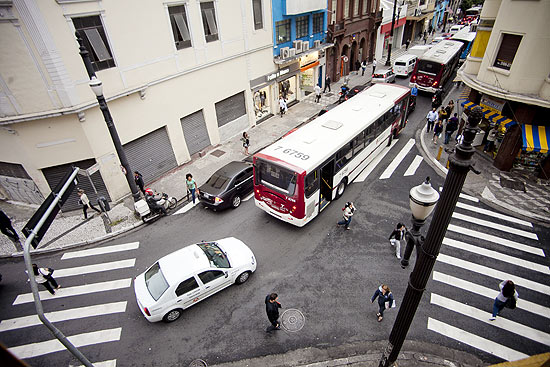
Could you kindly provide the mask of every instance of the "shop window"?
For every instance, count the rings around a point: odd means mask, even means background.
[[[276,34],[277,44],[280,44],[285,43],[290,41],[290,20],[282,20],[284,21],[280,21],[276,22]]]
[[[514,59],[523,36],[511,34],[503,34],[499,50],[498,52],[493,66],[499,68],[506,70],[510,70]]]
[[[200,5],[203,25],[206,41],[209,42],[215,41],[219,39],[218,34],[218,30],[216,21],[214,3],[212,2],[202,2]]]
[[[262,0],[253,0],[252,3],[253,7],[254,25],[254,30],[258,30],[263,28],[262,7]]]
[[[95,71],[98,71],[110,68],[116,66],[111,52],[103,26],[99,15],[94,16],[82,17],[72,19],[75,29],[83,40],[83,42],[90,55],[91,62]]]
[[[191,41],[186,14],[185,5],[179,6],[173,6],[168,8],[172,30],[175,43],[177,50],[181,49],[191,47]]]
[[[323,13],[318,13],[313,15],[313,33],[320,33],[323,31],[324,15]]]
[[[298,39],[304,37],[306,37],[308,34],[309,16],[301,16],[296,19],[296,38]]]

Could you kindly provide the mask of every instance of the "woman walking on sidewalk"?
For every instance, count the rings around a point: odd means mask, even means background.
[[[378,322],[381,322],[383,318],[383,314],[384,310],[390,308],[395,307],[394,303],[394,299],[389,287],[383,283],[375,292],[371,299],[372,304],[377,297],[378,299],[379,311],[376,315],[378,318]]]
[[[78,193],[79,197],[80,197],[79,201],[83,208],[84,220],[87,219],[87,209],[90,208],[97,212],[97,213],[102,214],[100,213],[102,212],[92,205],[84,190],[79,188]]]

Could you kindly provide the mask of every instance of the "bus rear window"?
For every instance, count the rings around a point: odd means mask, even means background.
[[[421,72],[433,75],[437,75],[440,71],[442,66],[440,63],[429,61],[424,60],[420,60],[418,66],[418,71]]]
[[[287,169],[281,167],[265,161],[258,161],[256,172],[256,184],[262,184],[270,188],[280,192],[288,196],[293,196],[296,188],[296,173]]]

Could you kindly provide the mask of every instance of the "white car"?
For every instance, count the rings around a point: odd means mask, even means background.
[[[371,82],[374,83],[394,83],[395,81],[395,75],[392,69],[379,69],[381,70],[376,70],[372,76]]]
[[[188,246],[163,257],[145,271],[134,279],[134,290],[139,308],[149,322],[163,321],[172,322],[178,319],[185,309],[235,283],[243,284],[256,269],[256,259],[250,248],[241,241],[232,237],[212,242],[204,242]]]

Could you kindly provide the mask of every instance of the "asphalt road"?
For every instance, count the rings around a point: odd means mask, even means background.
[[[96,292],[70,297],[59,297],[44,301],[45,312],[112,303],[125,302],[123,311],[94,317],[79,318],[55,323],[67,336],[110,330],[96,336],[114,340],[81,347],[81,351],[93,362],[116,360],[116,366],[186,366],[197,357],[211,364],[269,354],[274,354],[309,346],[335,346],[348,342],[387,339],[398,309],[387,310],[383,322],[376,321],[377,308],[369,299],[381,283],[389,284],[399,307],[407,285],[410,269],[402,270],[387,239],[398,220],[410,224],[408,191],[429,176],[435,189],[443,185],[443,179],[423,160],[412,175],[404,175],[420,152],[414,144],[388,179],[379,179],[393,159],[416,133],[430,105],[429,97],[419,96],[417,110],[409,117],[409,124],[393,148],[364,182],[351,184],[343,196],[306,227],[298,228],[286,224],[257,209],[251,199],[237,209],[216,213],[198,206],[184,214],[171,216],[104,244],[90,248],[138,242],[137,248],[120,252],[62,260],[63,252],[35,257],[35,261],[44,266],[63,269],[108,262],[136,259],[133,266],[85,275],[58,278],[63,290],[86,284],[118,281],[118,287],[106,291],[107,283],[99,286]],[[476,336],[518,352],[530,355],[547,351],[549,296],[544,291],[550,284],[549,276],[516,259],[544,265],[548,269],[549,261],[544,254],[528,253],[512,245],[503,247],[502,242],[514,241],[549,252],[550,234],[548,229],[537,226],[529,227],[472,210],[455,210],[463,216],[451,220],[451,225],[496,236],[500,241],[490,241],[479,235],[467,235],[464,230],[448,231],[447,237],[470,244],[444,245],[441,252],[444,260],[436,263],[437,280],[431,278],[407,338],[434,343],[470,352],[489,362],[499,362],[504,358],[493,356],[483,349],[496,347],[492,344],[466,345]],[[181,319],[171,324],[147,322],[138,309],[129,280],[146,269],[159,258],[184,246],[203,240],[214,240],[228,236],[238,237],[250,246],[258,260],[257,272],[242,286],[232,286],[185,311]],[[487,271],[475,272],[462,262],[475,262],[486,267],[527,280],[518,287],[520,297],[542,308],[505,310],[503,316],[519,324],[490,326],[484,313],[491,311],[493,297],[483,289],[496,290],[501,278]],[[11,305],[20,294],[29,292],[21,259],[0,262],[4,278],[0,286],[1,320],[35,314],[33,302]],[[284,309],[293,308],[301,311],[306,319],[303,329],[294,333],[283,331],[266,333],[265,295],[276,291]],[[51,334],[41,325],[4,331],[0,322],[0,341],[9,348],[52,340]],[[80,365],[67,351],[31,356],[45,344],[35,344],[33,348],[18,350],[32,355],[25,360],[32,366],[55,366]],[[337,226],[345,201],[353,201],[357,208],[349,232]],[[525,239],[498,227],[519,228],[537,235],[537,239]],[[459,202],[480,209],[496,212],[482,204],[461,198]],[[480,288],[482,294],[476,294],[463,282],[469,282]],[[510,256],[503,261],[487,250]],[[444,325],[450,325],[469,334],[454,331]],[[488,227],[481,224],[483,220],[490,222]],[[464,305],[474,307],[464,311]]]

